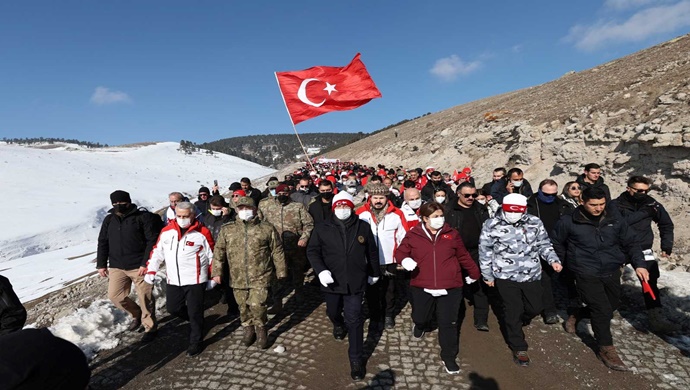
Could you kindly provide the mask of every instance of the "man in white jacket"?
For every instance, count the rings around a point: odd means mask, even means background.
[[[393,256],[395,251],[409,229],[404,214],[390,202],[387,196],[391,192],[383,183],[367,184],[367,189],[369,196],[368,202],[356,211],[360,219],[369,223],[373,234],[376,239],[379,252],[379,257],[381,276],[379,283],[368,286],[366,296],[369,306],[371,323],[379,324],[383,322],[386,329],[393,329],[395,325],[394,319],[395,299],[395,279],[397,266]]]
[[[187,356],[195,356],[202,352],[202,336],[204,310],[203,303],[212,257],[214,243],[210,231],[195,218],[194,205],[188,202],[178,202],[175,208],[176,219],[170,221],[162,231],[147,263],[147,273],[145,277],[147,283],[153,284],[157,273],[162,263],[166,262],[167,278],[166,308],[169,313],[190,322],[190,328],[189,347],[187,351]]]

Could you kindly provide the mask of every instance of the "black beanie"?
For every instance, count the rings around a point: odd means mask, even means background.
[[[110,194],[111,203],[113,204],[123,202],[131,203],[131,201],[130,194],[124,191],[121,190],[117,190]]]
[[[208,187],[202,186],[198,191],[199,194],[203,192],[204,193],[206,193],[210,195],[211,193],[211,192]]]
[[[230,185],[229,190],[232,191],[233,191],[241,189],[241,184],[238,182],[234,182]]]

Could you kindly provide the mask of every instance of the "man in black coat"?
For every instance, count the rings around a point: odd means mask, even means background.
[[[308,211],[315,223],[321,222],[327,219],[329,219],[332,214],[331,202],[334,196],[333,191],[333,183],[328,180],[323,180],[319,183],[318,190],[319,193],[308,206]]]
[[[540,182],[538,192],[527,199],[527,213],[538,217],[542,222],[547,232],[551,235],[556,224],[562,215],[569,214],[572,210],[567,201],[558,197],[558,185],[553,179],[546,179]],[[552,285],[555,272],[551,266],[541,258],[542,271],[541,283],[542,289],[542,301],[544,309],[542,315],[544,323],[549,324],[557,324],[559,319],[555,302]]]
[[[479,266],[479,254],[478,250],[479,238],[483,224],[489,217],[487,208],[476,201],[477,195],[477,188],[469,182],[462,182],[456,190],[457,201],[446,206],[444,213],[446,223],[459,232],[465,246],[475,263]],[[495,288],[491,288],[485,283],[472,283],[464,283],[463,294],[474,307],[474,327],[480,331],[489,331],[488,320],[490,305],[494,307],[495,315],[500,316],[496,311],[500,310],[500,298]],[[460,315],[464,318],[464,302],[462,302]]]
[[[491,188],[491,197],[501,205],[505,196],[511,193],[515,193],[523,195],[528,198],[533,195],[533,191],[529,182],[524,177],[523,171],[519,168],[511,168],[504,177],[494,183]]]
[[[607,204],[611,201],[610,188],[604,183],[604,179],[601,175],[601,165],[594,163],[590,163],[584,166],[584,173],[577,177],[576,181],[580,186],[582,191],[589,187],[593,187],[602,189],[605,192]]]
[[[657,300],[653,300],[649,294],[643,294],[651,329],[658,332],[667,333],[680,330],[680,326],[665,320],[662,313],[661,306],[660,294],[657,284],[660,274],[658,263],[652,249],[654,238],[652,227],[652,222],[656,223],[659,231],[660,238],[661,258],[667,258],[671,253],[673,248],[674,234],[674,225],[670,216],[663,206],[649,195],[652,182],[647,178],[640,176],[632,176],[627,183],[627,189],[616,199],[612,202],[628,224],[645,255],[646,264],[650,274],[649,284]]]
[[[433,171],[430,175],[430,180],[426,184],[421,190],[422,200],[426,202],[434,201],[434,196],[435,192],[442,189],[448,194],[452,194],[452,190],[443,180],[442,173],[438,171]]]
[[[211,192],[208,187],[202,186],[198,192],[198,200],[194,204],[201,214],[201,216],[207,216],[210,205],[210,197]]]
[[[108,297],[117,307],[129,313],[132,318],[129,330],[134,331],[139,329],[142,324],[145,330],[143,341],[151,341],[155,336],[157,326],[155,315],[155,303],[152,291],[152,285],[144,282],[149,256],[157,240],[160,231],[156,231],[157,215],[139,210],[136,205],[131,203],[130,195],[126,191],[116,190],[109,196],[113,207],[103,221],[98,239],[97,256],[97,267],[99,276],[109,278],[108,291]],[[139,305],[129,298],[132,283],[134,283],[139,301]]]
[[[618,355],[613,343],[610,326],[613,313],[620,303],[621,287],[621,267],[630,259],[638,277],[646,282],[650,279],[640,246],[623,218],[606,210],[606,194],[602,189],[589,187],[582,192],[582,204],[569,215],[564,215],[557,223],[552,236],[553,247],[562,262],[574,273],[578,292],[591,317],[591,323],[595,338],[599,346],[598,355],[605,365],[611,369],[624,371],[628,370]],[[576,324],[578,319],[586,315],[581,311],[568,318]]]
[[[0,336],[14,332],[22,329],[26,321],[27,313],[13,289],[10,280],[0,274]]]
[[[307,256],[322,285],[327,308],[327,315],[334,325],[333,335],[337,339],[344,339],[347,332],[349,344],[348,352],[353,380],[360,380],[364,378],[365,368],[362,360],[364,339],[362,307],[362,300],[367,284],[375,284],[380,276],[378,248],[370,226],[355,214],[353,197],[346,192],[341,192],[333,198],[333,214],[325,220],[317,224],[313,231],[307,247]]]

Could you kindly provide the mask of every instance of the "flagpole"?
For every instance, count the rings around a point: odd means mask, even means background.
[[[284,96],[281,88],[280,87],[279,81],[277,76],[277,72],[274,72],[277,84],[287,112],[295,134],[297,138],[309,165],[312,171],[316,171],[303,144],[291,116]]]

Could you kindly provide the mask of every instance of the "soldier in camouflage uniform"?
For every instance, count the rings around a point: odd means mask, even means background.
[[[240,310],[241,323],[244,329],[243,343],[248,347],[256,340],[260,348],[264,349],[268,347],[267,333],[266,329],[268,288],[273,278],[283,279],[287,277],[287,270],[282,245],[275,227],[270,223],[256,217],[256,207],[252,198],[242,197],[236,201],[238,212],[238,220],[231,221],[222,226],[215,246],[211,274],[215,283],[228,282],[221,280],[223,264],[228,263],[230,278],[229,282]]]
[[[266,199],[261,202],[259,212],[264,220],[273,224],[280,235],[289,271],[291,275],[291,282],[295,290],[295,296],[298,300],[304,283],[304,272],[307,264],[306,247],[314,225],[313,219],[303,204],[292,201],[289,196],[289,190],[287,184],[280,184],[276,189],[277,196],[272,199]],[[274,305],[269,313],[276,313],[282,311],[282,299],[285,287],[278,283],[273,288]]]
[[[491,287],[496,287],[503,301],[505,328],[505,338],[513,353],[514,362],[522,366],[529,366],[530,360],[527,351],[528,346],[521,327],[542,311],[541,265],[540,256],[557,272],[563,270],[560,261],[553,248],[548,234],[539,218],[525,213],[527,208],[527,198],[519,194],[510,194],[505,196],[503,205],[494,218],[487,220],[483,225],[479,241],[479,259],[482,276],[486,284]]]

